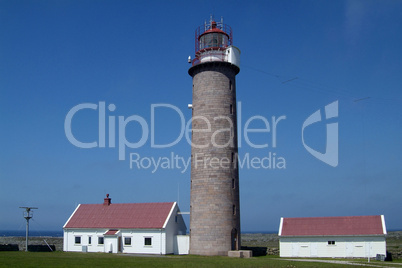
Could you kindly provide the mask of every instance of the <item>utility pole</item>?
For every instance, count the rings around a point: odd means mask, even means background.
[[[28,245],[29,227],[29,221],[33,216],[33,212],[30,210],[35,209],[39,209],[35,207],[19,207],[25,209],[24,213],[23,215],[26,220],[26,250],[24,251],[28,251]]]

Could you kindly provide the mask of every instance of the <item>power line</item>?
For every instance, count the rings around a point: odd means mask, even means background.
[[[377,101],[392,102],[401,103],[402,100],[398,99],[391,99],[379,97],[366,97],[362,98],[352,94],[350,92],[336,88],[326,85],[311,81],[296,76],[290,79],[286,79],[285,76],[280,75],[272,73],[253,67],[243,64],[244,67],[251,70],[262,73],[278,80],[283,85],[285,84],[294,87],[300,88],[304,90],[314,91],[318,91],[320,92],[333,94],[337,96],[342,96],[356,103],[360,101],[369,99],[373,99]]]

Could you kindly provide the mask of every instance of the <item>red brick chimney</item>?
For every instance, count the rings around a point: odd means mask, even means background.
[[[111,203],[111,198],[109,198],[109,193],[108,195],[107,193],[106,198],[104,198],[104,202],[103,205],[105,205],[109,206]]]

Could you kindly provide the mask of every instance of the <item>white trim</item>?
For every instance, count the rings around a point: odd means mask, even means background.
[[[72,214],[68,219],[66,223],[63,225],[63,230],[67,224],[73,216],[80,206],[82,204],[78,204],[78,205]]]
[[[281,217],[280,222],[279,230],[278,235],[279,236],[283,235],[282,234],[283,221],[283,217]]]
[[[381,220],[382,224],[383,234],[386,235],[387,234],[385,222],[384,215],[381,215]]]
[[[170,211],[166,219],[165,220],[164,224],[162,228],[163,229],[165,229],[169,219],[170,219],[171,216],[175,208],[177,203],[175,202],[174,202]]]

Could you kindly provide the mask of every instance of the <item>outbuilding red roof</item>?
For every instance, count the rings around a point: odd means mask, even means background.
[[[103,204],[80,204],[65,225],[64,228],[96,228],[119,229],[123,228],[132,229],[136,228],[157,229],[163,228],[164,223],[168,217],[171,210],[173,208],[174,202],[168,202],[164,203],[131,203],[111,204],[107,205]]]
[[[377,216],[357,216],[335,217],[320,217],[298,218],[282,218],[279,231],[279,236],[335,236],[374,235],[385,235],[386,231],[384,218],[381,214]]]

